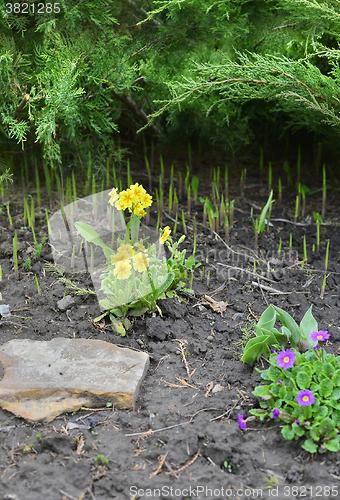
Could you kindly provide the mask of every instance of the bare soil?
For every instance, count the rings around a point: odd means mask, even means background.
[[[195,293],[158,301],[162,314],[148,315],[135,319],[125,338],[117,336],[108,324],[92,322],[100,312],[96,297],[92,295],[73,295],[75,302],[67,311],[59,311],[57,303],[65,294],[73,294],[44,266],[52,260],[49,244],[45,244],[38,259],[33,261],[31,270],[25,271],[23,266],[33,242],[31,230],[24,228],[22,201],[14,192],[10,195],[13,226],[9,226],[6,209],[0,213],[0,261],[3,277],[0,287],[3,305],[8,303],[12,316],[0,320],[0,343],[16,338],[49,341],[57,336],[98,339],[147,352],[151,359],[151,365],[140,392],[136,411],[104,409],[98,410],[87,409],[71,414],[62,415],[51,423],[33,425],[0,409],[0,498],[26,500],[165,498],[178,499],[262,498],[257,491],[262,488],[262,497],[291,498],[302,496],[309,498],[337,498],[335,487],[340,489],[340,453],[310,454],[301,449],[301,441],[285,441],[281,433],[281,421],[249,421],[246,433],[240,430],[237,420],[239,412],[247,419],[250,409],[259,405],[252,392],[261,380],[255,367],[267,367],[267,361],[262,359],[253,368],[241,362],[241,342],[270,302],[284,309],[299,322],[311,304],[320,328],[332,334],[325,349],[335,353],[340,349],[339,250],[340,246],[339,213],[337,204],[328,207],[326,218],[331,224],[321,226],[320,252],[312,252],[312,245],[317,243],[315,223],[300,226],[274,219],[294,220],[294,196],[286,199],[284,210],[274,205],[271,221],[273,225],[259,241],[259,248],[255,250],[250,207],[257,216],[268,198],[264,189],[236,201],[234,223],[226,244],[222,227],[219,238],[198,223],[196,257],[205,267],[203,280],[199,269],[195,273],[192,286]],[[92,288],[90,274],[77,273],[66,276],[80,288]],[[36,232],[39,242],[47,233],[45,214],[36,210]],[[12,243],[15,228],[18,234],[19,280],[14,277]],[[324,299],[320,298],[327,238],[331,242]],[[204,295],[228,303],[224,312],[217,311],[204,299]],[[192,226],[192,215],[196,212],[197,222],[202,223],[202,203],[187,218],[187,226]],[[191,254],[193,247],[193,232],[189,229],[183,247]],[[307,242],[308,262],[302,267],[304,234]],[[257,273],[267,279],[258,280],[245,271],[254,271],[254,260]],[[173,221],[164,213],[163,224],[173,228]],[[82,428],[67,430],[67,422],[80,424]],[[99,465],[97,455],[104,455],[107,465]],[[260,289],[259,284],[265,285],[282,293]],[[311,203],[305,213],[311,215],[316,208]],[[292,253],[288,249],[290,232],[293,236]],[[35,275],[40,283],[41,295],[37,291]],[[282,241],[282,251],[278,256],[279,237]],[[151,213],[151,223],[155,223],[156,213]],[[177,238],[183,228],[179,224]]]

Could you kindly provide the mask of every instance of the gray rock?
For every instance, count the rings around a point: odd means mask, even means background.
[[[134,409],[140,386],[149,366],[149,357],[146,353],[138,352],[98,340],[57,338],[48,342],[25,340],[13,340],[0,347],[0,360],[6,373],[0,383],[0,406],[5,409],[32,422],[43,421],[48,423],[61,413],[78,410],[83,406],[93,408],[104,407],[108,401],[118,408]]]
[[[75,299],[70,295],[67,295],[57,302],[57,306],[61,311],[65,311],[66,310],[75,303]]]

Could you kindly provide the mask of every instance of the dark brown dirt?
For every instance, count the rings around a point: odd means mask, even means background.
[[[4,343],[14,338],[48,341],[56,336],[99,339],[148,352],[151,358],[151,366],[140,392],[137,411],[87,410],[61,416],[48,425],[32,425],[0,409],[0,498],[26,500],[166,498],[179,499],[262,498],[256,490],[262,489],[263,498],[293,498],[300,495],[309,498],[337,498],[336,488],[340,489],[340,453],[327,453],[313,456],[302,450],[300,441],[288,442],[281,436],[279,421],[250,421],[247,432],[241,432],[237,422],[237,413],[247,416],[258,400],[251,394],[261,377],[253,368],[240,362],[242,334],[271,302],[285,309],[299,322],[311,304],[320,328],[332,334],[325,349],[335,353],[340,347],[340,300],[339,296],[340,264],[339,258],[340,238],[338,208],[328,207],[326,219],[333,223],[321,227],[320,253],[312,252],[312,246],[316,241],[316,225],[299,226],[274,220],[280,218],[293,220],[293,203],[286,203],[285,210],[273,208],[272,226],[259,242],[259,249],[255,252],[250,206],[263,207],[266,197],[265,193],[256,197],[256,204],[249,198],[236,201],[235,220],[227,246],[199,224],[196,257],[205,267],[204,279],[197,270],[193,282],[194,295],[158,301],[163,315],[146,315],[136,320],[125,338],[115,335],[108,324],[94,324],[93,319],[100,313],[96,296],[74,296],[75,302],[66,313],[57,309],[57,301],[70,292],[58,280],[58,276],[45,270],[44,264],[52,260],[48,242],[29,272],[22,268],[33,240],[31,231],[23,226],[22,202],[11,195],[11,210],[14,227],[10,227],[5,208],[1,212],[0,261],[4,275],[0,287],[2,303],[9,305],[13,317],[0,321],[0,342]],[[261,282],[285,294],[272,294],[255,286],[250,275],[240,269],[253,271],[255,258],[257,272],[271,280]],[[201,302],[203,293],[229,303],[223,315]],[[13,270],[12,243],[15,228],[18,234],[20,276],[16,281]],[[327,286],[324,298],[319,298],[323,278],[326,241],[330,238]],[[80,287],[91,288],[90,275],[83,273],[66,276]],[[44,216],[37,211],[36,232],[39,240],[48,233]],[[184,245],[190,255],[193,247],[193,233],[189,230]],[[66,430],[67,422],[85,423],[89,428]],[[302,268],[304,234],[307,241],[308,263]],[[100,467],[94,460],[103,454],[109,463]],[[289,255],[289,235],[293,233],[293,253]],[[38,295],[34,276],[39,279],[42,295]],[[187,371],[180,349],[182,345],[188,365]],[[202,211],[197,208],[197,221],[202,222]],[[279,236],[282,238],[282,253],[278,255]],[[163,225],[174,223],[164,215]],[[213,392],[217,384],[224,386],[220,392]],[[306,213],[311,214],[315,207],[309,205]],[[259,367],[266,366],[266,360],[260,360]],[[224,283],[224,289],[216,291]]]

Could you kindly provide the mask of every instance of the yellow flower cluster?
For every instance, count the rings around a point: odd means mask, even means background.
[[[167,239],[169,238],[171,231],[169,226],[166,226],[164,229],[164,230],[161,237],[160,238],[160,244],[164,244]]]
[[[152,196],[149,195],[143,187],[143,186],[136,183],[130,186],[131,187],[118,193],[116,188],[113,188],[109,194],[110,198],[109,202],[113,207],[114,203],[117,210],[124,210],[127,208],[136,215],[140,217],[144,216],[146,213],[144,209],[152,205]]]
[[[149,259],[146,254],[147,251],[143,244],[135,243],[135,247],[139,250],[136,252],[134,248],[129,244],[123,244],[117,249],[117,253],[111,256],[111,262],[114,267],[114,275],[119,279],[127,279],[131,274],[132,266],[137,271],[142,273],[148,269],[150,259]]]

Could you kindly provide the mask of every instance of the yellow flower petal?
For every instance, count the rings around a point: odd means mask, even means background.
[[[112,207],[114,203],[118,200],[118,196],[117,189],[115,188],[113,188],[109,194],[110,198],[109,203],[110,203]]]

